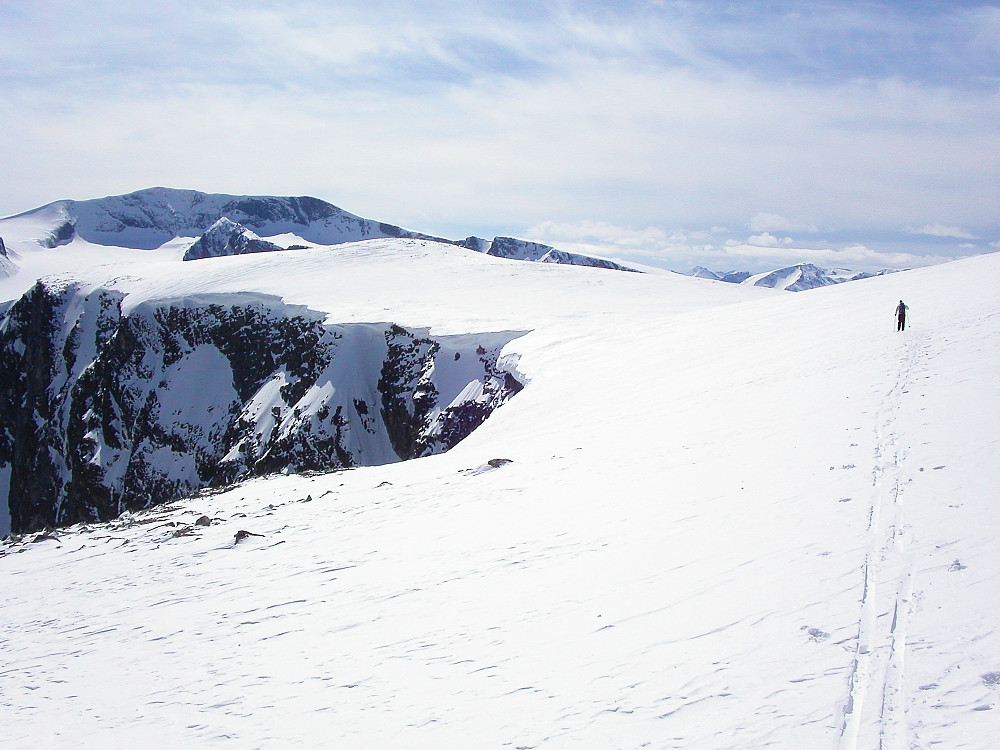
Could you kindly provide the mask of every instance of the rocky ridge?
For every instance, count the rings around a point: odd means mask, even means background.
[[[67,244],[77,237],[93,244],[150,250],[178,237],[198,237],[184,256],[188,260],[249,252],[268,252],[285,248],[275,243],[263,244],[269,236],[292,235],[314,245],[331,245],[370,239],[391,238],[430,239],[508,259],[579,265],[629,271],[635,270],[606,259],[561,251],[548,246],[508,237],[497,237],[492,240],[472,237],[457,241],[414,232],[394,225],[360,217],[322,200],[310,197],[242,196],[203,193],[198,191],[157,187],[122,195],[82,201],[62,200],[10,218],[20,219],[35,213],[53,217],[50,230],[38,240],[43,246],[51,248]],[[220,237],[227,229],[232,233],[238,231],[247,238],[221,241]]]

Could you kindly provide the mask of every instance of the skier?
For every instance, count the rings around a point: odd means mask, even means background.
[[[905,330],[905,320],[907,307],[901,299],[895,311],[897,318],[897,331],[901,331]]]

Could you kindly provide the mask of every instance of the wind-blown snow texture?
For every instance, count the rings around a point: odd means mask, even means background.
[[[531,331],[506,343],[499,356],[528,385],[449,452],[411,461],[309,476],[271,476],[97,524],[14,538],[0,548],[3,740],[5,747],[130,745],[250,747],[837,748],[991,747],[1000,731],[1000,547],[998,404],[1000,400],[1000,316],[994,304],[1000,256],[993,255],[791,295],[757,287],[558,265],[515,263],[420,239],[378,239],[351,245],[180,262],[154,259],[129,269],[123,315],[139,314],[156,300],[251,291],[316,311],[342,326],[388,320],[434,337],[482,331]],[[112,290],[115,268],[76,272],[71,283]],[[908,330],[897,334],[892,312],[900,297],[911,307]]]

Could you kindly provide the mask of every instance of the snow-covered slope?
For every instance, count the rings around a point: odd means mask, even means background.
[[[389,239],[318,248],[241,254],[184,263],[177,259],[98,266],[67,275],[45,277],[0,316],[0,384],[11,397],[0,403],[0,467],[7,467],[0,498],[10,511],[10,528],[19,533],[78,521],[104,519],[196,490],[270,472],[330,469],[389,462],[446,450],[473,431],[492,411],[521,389],[522,377],[510,371],[514,358],[500,356],[503,345],[538,323],[535,315],[520,316],[526,326],[516,329],[495,326],[525,304],[507,290],[490,305],[482,289],[493,284],[503,266],[524,266],[434,241]],[[407,295],[436,301],[454,312],[459,298],[466,309],[490,314],[480,323],[428,333],[428,324],[442,328],[439,313],[401,321]],[[546,288],[560,283],[558,275],[509,269],[516,278],[536,280],[535,296],[573,310],[580,302]],[[248,240],[244,230],[221,219],[196,248]],[[365,314],[353,284],[369,290],[381,305]],[[706,290],[705,300],[723,300],[718,290]],[[649,295],[651,280],[635,286]]]
[[[997,414],[1000,397],[1000,328],[994,303],[1000,254],[791,295],[750,286],[504,260],[422,240],[383,239],[344,246],[79,271],[72,283],[121,290],[123,314],[160,300],[251,291],[321,312],[336,325],[390,321],[438,336],[484,331],[528,331],[502,348],[527,386],[449,452],[391,465],[309,476],[271,476],[126,516],[115,522],[31,535],[0,546],[0,646],[6,655],[0,681],[5,747],[58,746],[380,747],[839,748],[990,747],[1000,730],[1000,577]],[[892,311],[900,297],[911,307],[908,331],[896,334]]]

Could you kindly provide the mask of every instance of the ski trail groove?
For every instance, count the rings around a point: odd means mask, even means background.
[[[919,352],[913,340],[909,338],[904,344],[893,385],[882,399],[876,419],[874,459],[872,477],[873,491],[867,532],[868,546],[865,557],[856,649],[848,683],[848,693],[839,743],[840,750],[877,747],[881,750],[904,750],[910,747],[905,712],[905,668],[906,634],[911,612],[914,569],[906,551],[905,539],[904,506],[901,500],[901,462],[905,456],[897,430],[897,415]]]

